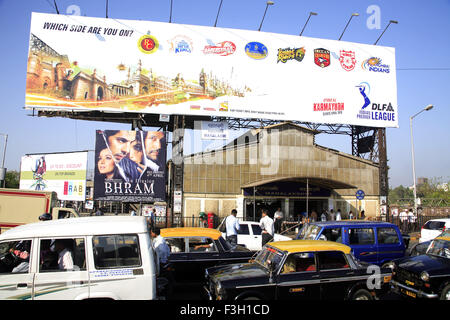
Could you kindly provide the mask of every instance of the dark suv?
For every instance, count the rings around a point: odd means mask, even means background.
[[[338,242],[350,246],[353,254],[357,259],[371,264],[382,265],[394,259],[404,257],[409,243],[409,235],[402,235],[398,227],[392,223],[358,220],[342,220],[338,221],[312,222],[304,224],[302,228],[296,237],[299,240],[325,240]]]

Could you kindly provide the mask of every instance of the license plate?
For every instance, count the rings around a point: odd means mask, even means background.
[[[416,294],[410,291],[403,289],[401,289],[401,292],[404,294],[413,298],[416,298]]]

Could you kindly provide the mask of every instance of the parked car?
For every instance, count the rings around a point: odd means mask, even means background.
[[[433,299],[450,300],[450,236],[440,237],[434,239],[428,248],[426,254],[417,256],[394,260],[389,265],[392,270],[392,277],[391,286],[393,291],[405,297],[414,298],[424,298]]]
[[[60,300],[109,299],[131,300],[142,299],[157,299],[157,277],[158,271],[145,217],[83,217],[75,219],[63,219],[22,225],[8,230],[0,235],[0,299]]]
[[[350,246],[355,257],[360,260],[371,264],[382,265],[394,259],[399,258],[404,256],[409,243],[409,235],[402,235],[398,227],[394,224],[385,222],[381,222],[358,220],[341,220],[337,221],[314,222],[304,224],[295,239],[304,240],[325,240],[338,242]]]
[[[440,235],[441,233],[450,228],[450,219],[445,218],[447,219],[435,219],[429,220],[422,226],[421,231],[421,236],[419,240],[420,243],[432,240],[433,239]]]
[[[237,242],[238,244],[247,248],[252,251],[257,251],[261,250],[262,246],[262,230],[260,226],[259,222],[249,221],[239,221],[240,228],[238,232]],[[290,237],[280,234],[275,233],[274,236],[273,241],[287,241],[292,240]],[[226,234],[224,231],[221,236],[226,239]],[[220,223],[223,224],[225,219]],[[219,224],[219,230],[221,227]]]
[[[293,240],[267,243],[252,262],[206,269],[206,278],[205,289],[210,299],[223,300],[290,300],[318,300],[322,299],[331,300],[372,300],[388,291],[391,274],[390,269],[381,269],[379,283],[372,288],[368,287],[368,279],[373,273],[368,271],[368,264],[359,262],[351,253],[351,247],[336,242],[313,240]]]
[[[188,227],[183,228],[169,228],[161,229],[161,236],[164,237],[170,248],[169,262],[171,265],[174,283],[172,285],[201,284],[204,279],[204,273],[206,268],[219,265],[242,262],[247,262],[255,253],[246,248],[238,245],[233,249],[229,243],[223,238],[220,231],[216,229]]]

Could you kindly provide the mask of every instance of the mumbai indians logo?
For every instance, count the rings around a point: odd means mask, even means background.
[[[282,63],[286,63],[289,60],[295,60],[299,62],[301,62],[303,59],[305,55],[305,51],[304,47],[300,47],[302,48],[292,48],[294,49],[288,48],[283,49],[279,48],[278,50],[277,61],[277,63],[281,61]]]
[[[361,67],[365,70],[375,72],[380,72],[389,73],[390,71],[390,66],[382,63],[382,59],[377,57],[371,57],[363,62]]]
[[[192,53],[193,48],[192,41],[190,38],[182,36],[175,36],[170,42],[169,40],[170,47],[170,51],[176,54],[188,54]]]

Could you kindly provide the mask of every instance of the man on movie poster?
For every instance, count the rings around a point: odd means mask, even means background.
[[[100,200],[123,201],[165,201],[165,194],[166,148],[164,132],[156,131],[97,130],[96,134],[94,192],[94,200]]]

